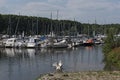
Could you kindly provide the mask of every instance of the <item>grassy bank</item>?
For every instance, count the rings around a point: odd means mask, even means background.
[[[120,71],[100,71],[96,72],[85,72],[71,73],[65,73],[67,72],[61,73],[52,73],[44,75],[38,78],[37,80],[120,80]]]

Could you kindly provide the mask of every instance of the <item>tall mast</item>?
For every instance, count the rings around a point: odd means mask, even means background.
[[[38,34],[38,16],[37,18],[37,36]]]
[[[15,35],[16,35],[19,23],[20,19],[20,12],[19,15],[16,27],[15,32],[14,36]]]
[[[57,35],[59,31],[58,27],[59,29],[59,23],[58,18],[59,14],[59,10],[57,10],[57,18],[56,16],[57,20],[57,24],[55,30],[56,28],[56,33]]]
[[[89,33],[89,19],[88,22],[88,38],[90,36]]]
[[[11,16],[9,16],[8,27],[7,34],[11,36]]]
[[[57,19],[58,21],[59,10],[57,10]]]
[[[51,36],[54,36],[52,34],[53,30],[52,25],[52,11],[51,13],[51,27],[50,32],[51,30]]]
[[[75,32],[74,35],[75,37],[75,33],[77,36],[77,26],[75,18],[74,19],[74,25],[75,29],[74,27]]]

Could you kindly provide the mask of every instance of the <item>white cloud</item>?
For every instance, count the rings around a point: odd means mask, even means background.
[[[114,6],[112,3],[108,2],[99,1],[95,0],[76,0],[72,1],[74,0],[69,0],[69,3],[68,1],[67,7],[73,10],[77,10],[88,11],[93,11],[106,10],[112,8]],[[112,7],[111,7],[111,6],[112,6]]]
[[[48,4],[49,3],[54,5],[63,6],[66,4],[67,0],[48,0]]]
[[[22,14],[30,15],[39,16],[46,17],[50,18],[51,11],[53,14],[53,18],[56,18],[57,12],[57,10],[63,8],[55,5],[54,5],[43,2],[31,2],[29,3],[25,4],[27,5],[21,6],[23,7],[15,12],[17,13],[18,12],[22,12]]]
[[[66,0],[48,0],[48,3],[62,3]]]
[[[22,4],[22,2],[21,0],[21,4],[17,3],[10,4],[8,5],[6,4],[5,6],[5,0],[0,0],[0,4],[4,4],[4,8],[7,5],[7,8],[5,8],[11,11],[11,12],[19,14],[18,13],[20,12],[21,14],[37,16],[38,15],[44,17],[48,17],[49,19],[51,11],[53,13],[53,17],[56,18],[57,11],[55,10],[59,10],[59,19],[69,19],[74,20],[72,19],[76,18],[76,20],[84,22],[88,22],[89,19],[90,22],[94,22],[96,17],[97,20],[98,18],[99,23],[103,23],[104,18],[105,20],[109,20],[109,22],[110,22],[114,21],[113,22],[117,21],[115,22],[120,22],[120,20],[117,18],[120,18],[119,16],[120,12],[119,9],[120,11],[120,1],[116,0],[112,1],[114,0],[43,0],[45,1],[41,0],[36,0],[32,2],[31,2],[32,0],[25,2],[27,3]],[[1,11],[3,9],[2,7]]]
[[[79,19],[80,21],[81,16],[83,20],[84,18],[84,22],[87,22],[88,20],[92,20],[93,23],[94,20],[92,19],[98,18],[96,19],[101,19],[105,20],[103,19],[113,20],[111,19],[116,17],[114,16],[119,16],[118,13],[119,15],[120,11],[118,11],[120,8],[120,2],[118,1],[119,2],[114,2],[102,0],[68,0],[68,2],[66,6],[68,7],[66,8],[73,12],[73,15],[72,16],[76,15],[76,16],[80,17]]]

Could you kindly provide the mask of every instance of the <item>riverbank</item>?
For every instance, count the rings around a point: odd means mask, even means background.
[[[94,72],[85,72],[71,73],[65,73],[67,72],[59,73],[54,73],[46,74],[38,78],[37,80],[120,80],[120,71],[98,71]]]

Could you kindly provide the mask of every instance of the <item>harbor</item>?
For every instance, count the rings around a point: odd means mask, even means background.
[[[23,16],[17,15],[2,15],[7,18],[7,21],[4,17],[4,19],[8,25],[5,26],[7,26],[5,32],[0,33],[0,67],[1,73],[0,80],[33,80],[41,78],[42,75],[46,74],[51,75],[52,75],[54,79],[54,72],[62,70],[64,75],[64,73],[72,75],[71,73],[78,73],[78,74],[82,72],[90,72],[97,73],[95,72],[103,71],[103,75],[104,74],[104,70],[113,70],[117,67],[114,68],[108,63],[104,61],[105,57],[109,58],[105,58],[110,62],[112,61],[114,65],[114,60],[117,62],[116,58],[112,59],[111,59],[114,54],[106,56],[103,51],[106,51],[106,54],[113,49],[111,48],[116,48],[120,46],[119,39],[120,35],[119,31],[115,31],[120,28],[116,24],[116,29],[112,28],[108,29],[109,25],[110,24],[101,25],[94,23],[96,24],[88,24],[90,23],[82,24],[74,20],[75,21],[63,20],[53,20],[52,17],[52,12],[51,14],[51,19],[38,17]],[[11,22],[12,18],[15,18],[13,22]],[[12,23],[14,22],[14,26],[12,26],[13,24]],[[98,72],[96,75],[99,76]],[[120,50],[118,49],[120,48],[114,50]],[[85,75],[88,73],[85,73],[84,77]],[[21,23],[20,21],[21,18]],[[23,27],[26,26],[28,27]],[[107,73],[106,71],[105,74]]]
[[[18,37],[9,37],[9,35],[5,37],[4,36],[3,34],[1,37],[0,43],[0,47],[3,48],[69,48],[81,46],[88,46],[103,44],[104,42],[104,38],[106,37],[100,37],[96,36],[98,37],[89,38],[89,36],[79,35],[81,36],[77,35],[79,36],[54,36],[50,35],[52,36],[45,35],[47,36],[42,35],[26,36],[19,35]],[[15,36],[17,36],[16,34]]]
[[[0,0],[0,80],[120,80],[120,0],[63,0]]]

